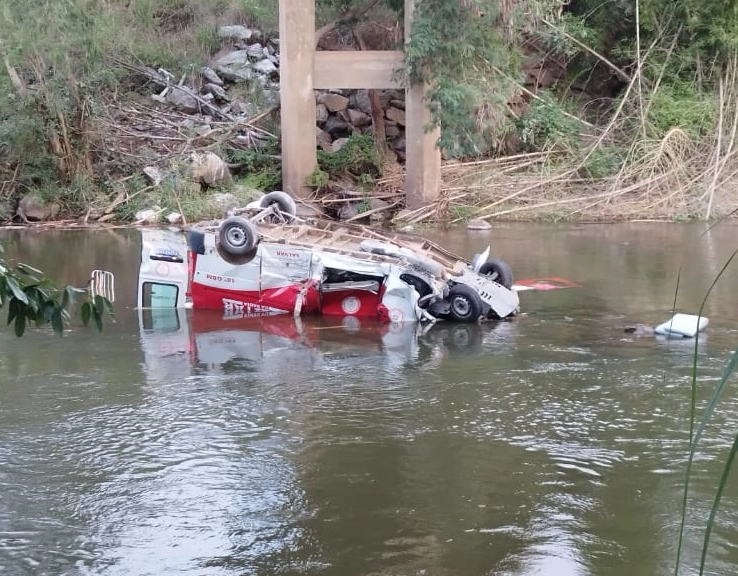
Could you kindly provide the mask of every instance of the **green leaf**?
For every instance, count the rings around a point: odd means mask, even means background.
[[[81,309],[81,314],[83,325],[87,326],[89,323],[92,311],[92,304],[89,302],[83,302]]]
[[[13,322],[17,315],[22,312],[23,306],[21,302],[16,299],[12,298],[9,303],[8,315],[7,324],[9,325]]]
[[[15,335],[20,338],[24,335],[26,324],[26,319],[24,315],[18,314],[15,318],[14,329]]]
[[[53,331],[57,334],[61,336],[63,332],[64,327],[62,315],[62,307],[56,306],[51,316],[51,324]]]
[[[108,299],[100,295],[96,295],[94,299],[95,305],[101,312],[106,311],[112,319],[115,317],[115,313],[113,305]]]
[[[102,313],[100,309],[96,306],[91,306],[93,319],[96,327],[99,332],[101,332],[103,328],[102,321]]]
[[[26,295],[16,280],[11,276],[6,276],[6,283],[12,292],[14,297],[24,304],[28,305],[28,299]]]

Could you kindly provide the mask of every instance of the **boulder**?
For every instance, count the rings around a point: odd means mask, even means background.
[[[221,26],[218,30],[217,34],[219,39],[228,39],[242,41],[247,41],[251,39],[254,34],[254,32],[250,29],[240,25],[230,25],[228,26]]]
[[[472,230],[489,230],[493,227],[489,222],[483,219],[472,219],[467,222],[467,229]]]
[[[154,206],[154,207],[136,212],[134,219],[134,224],[141,224],[145,225],[150,224],[155,224],[159,222],[163,209],[158,206]]]
[[[389,107],[385,112],[385,117],[389,120],[394,122],[401,126],[405,126],[405,111],[394,107]]]
[[[336,112],[347,109],[349,103],[349,99],[341,94],[331,93],[325,93],[318,96],[318,102],[325,105],[329,112]]]
[[[253,70],[267,76],[270,76],[278,72],[278,68],[271,60],[267,59],[263,59],[256,62],[253,66]]]
[[[200,72],[202,77],[207,83],[212,84],[219,86],[223,86],[224,82],[213,69],[206,66],[202,68]]]
[[[358,128],[362,128],[370,125],[372,121],[370,116],[358,110],[350,108],[347,111],[348,118],[351,124]]]
[[[21,198],[16,211],[16,215],[26,222],[33,221],[42,221],[56,218],[60,211],[60,206],[55,203],[47,203],[31,194],[27,194]]]
[[[325,122],[328,118],[329,114],[328,110],[324,104],[320,103],[316,107],[316,118],[317,122],[321,124]]]
[[[211,152],[199,153],[193,152],[190,157],[189,175],[193,181],[211,186],[232,182],[232,176],[228,168],[228,164],[215,154]]]
[[[200,108],[200,104],[193,92],[188,87],[173,87],[166,93],[166,101],[173,105],[178,109],[185,113],[192,114],[197,113]]]
[[[264,57],[264,51],[263,46],[259,43],[254,43],[247,48],[246,51],[249,57],[255,59],[260,59]]]
[[[142,170],[145,176],[150,185],[157,186],[161,183],[164,177],[160,169],[154,166],[147,166]]]
[[[251,62],[246,51],[240,51],[231,52],[220,58],[214,63],[214,70],[222,77],[233,82],[247,82],[253,79],[254,74]]]
[[[207,83],[203,85],[202,90],[204,93],[212,95],[216,100],[223,102],[229,102],[230,98],[222,86],[212,83]]]

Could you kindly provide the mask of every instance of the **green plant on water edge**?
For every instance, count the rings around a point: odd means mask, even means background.
[[[674,575],[678,576],[681,563],[681,558],[687,515],[689,489],[692,476],[692,468],[700,440],[717,406],[721,396],[738,365],[738,348],[733,352],[699,421],[697,419],[697,403],[698,383],[697,379],[699,340],[699,332],[695,335],[691,371],[689,426],[689,449],[685,472],[685,478],[681,509],[681,517],[677,547]],[[705,528],[700,557],[699,576],[703,575],[705,571],[710,541],[717,514],[738,450],[738,430],[735,435],[720,477]],[[702,317],[709,296],[719,281],[730,267],[738,253],[737,248],[731,254],[713,279],[702,300],[697,316]],[[677,277],[672,312],[676,312],[682,268],[681,265]],[[700,235],[702,236],[707,234],[721,222],[717,222]]]
[[[14,334],[20,338],[25,334],[27,326],[34,325],[39,328],[45,325],[50,325],[54,333],[61,336],[70,316],[69,312],[75,305],[77,297],[83,294],[87,296],[78,311],[85,327],[92,321],[98,330],[102,331],[105,312],[113,319],[115,314],[112,302],[101,295],[92,296],[87,289],[70,286],[59,288],[51,281],[43,276],[41,271],[25,264],[19,263],[12,267],[6,263],[3,257],[2,245],[0,243],[0,309],[8,307],[7,325],[13,324]]]

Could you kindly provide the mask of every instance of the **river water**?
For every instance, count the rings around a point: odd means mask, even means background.
[[[428,235],[467,257],[492,243],[493,252],[510,262],[517,278],[557,276],[576,282],[580,287],[521,293],[522,313],[512,321],[479,326],[438,325],[427,333],[287,318],[235,324],[206,313],[140,314],[133,309],[139,240],[135,230],[1,233],[7,256],[38,266],[63,281],[82,285],[93,267],[115,271],[117,319],[100,334],[77,324],[61,339],[42,329],[17,340],[10,329],[0,331],[0,573],[14,575],[253,575],[397,576],[668,575],[674,571],[684,478],[693,356],[697,355],[698,408],[704,407],[738,341],[738,272],[730,266],[704,306],[711,323],[699,341],[632,337],[622,331],[629,322],[659,323],[669,318],[681,269],[676,309],[695,314],[711,283],[738,245],[738,225],[648,224],[608,225],[496,225],[492,232],[426,231]],[[738,424],[738,394],[729,386],[701,444],[693,475],[681,574],[696,574],[708,509]],[[729,482],[713,535],[705,574],[738,573],[738,490]]]

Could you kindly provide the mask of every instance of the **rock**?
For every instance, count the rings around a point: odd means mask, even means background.
[[[274,74],[278,72],[278,68],[271,60],[267,59],[263,59],[256,62],[253,66],[253,70],[262,74],[269,76]]]
[[[229,170],[227,163],[218,156],[211,152],[201,153],[193,152],[190,157],[190,178],[195,182],[212,186],[224,183],[228,183],[232,182],[232,176]]]
[[[172,87],[166,95],[166,101],[174,105],[181,111],[189,114],[193,114],[198,112],[200,108],[200,104],[193,92],[188,87]]]
[[[134,217],[134,223],[139,224],[147,225],[148,224],[155,224],[159,222],[161,214],[163,210],[158,206],[154,206],[153,208],[141,210],[136,213]]]
[[[385,133],[386,137],[391,138],[395,138],[401,136],[401,131],[398,126],[394,123],[385,123]]]
[[[402,110],[405,110],[405,102],[404,100],[396,99],[391,99],[389,103],[389,105]]]
[[[256,59],[260,59],[264,57],[263,47],[260,43],[256,43],[249,46],[246,51],[249,57]]]
[[[159,168],[152,166],[148,166],[143,169],[143,172],[147,179],[150,184],[154,186],[158,186],[162,181],[164,177]]]
[[[46,203],[42,200],[28,193],[21,198],[15,214],[25,222],[32,221],[42,221],[56,218],[60,210],[60,206],[55,203]]]
[[[404,150],[406,149],[406,139],[403,137],[399,138],[393,142],[392,147],[395,151]]]
[[[223,86],[224,82],[212,68],[207,67],[203,67],[200,72],[202,77],[207,83],[212,84],[219,86]]]
[[[219,39],[230,39],[244,41],[250,40],[254,34],[252,30],[240,25],[230,25],[228,26],[221,26],[218,30],[217,34]]]
[[[630,333],[637,337],[652,336],[656,333],[653,327],[642,324],[641,323],[626,327],[624,331],[626,333]]]
[[[329,114],[328,110],[324,104],[320,103],[316,105],[316,119],[318,123],[324,123],[328,118]]]
[[[372,121],[370,116],[358,110],[350,108],[347,111],[348,118],[350,123],[357,128],[361,128],[370,125]]]
[[[216,193],[211,196],[211,199],[216,209],[225,214],[238,207],[238,201],[235,195],[231,193]]]
[[[343,95],[334,93],[325,93],[318,96],[318,102],[325,105],[329,112],[336,112],[346,109],[350,100]]]
[[[393,121],[402,126],[405,126],[405,111],[394,107],[389,107],[385,112],[385,117],[390,120]]]
[[[330,135],[326,132],[320,128],[316,126],[316,145],[323,150],[328,152],[332,151],[332,139]]]
[[[350,125],[336,116],[330,116],[323,126],[323,129],[334,138],[347,136],[351,133],[351,129]]]
[[[252,64],[245,51],[233,51],[218,59],[214,65],[214,70],[224,78],[233,82],[247,82],[253,79],[254,73],[252,68]]]
[[[488,221],[481,219],[470,219],[467,223],[467,229],[472,230],[489,230],[493,227]]]
[[[229,102],[230,99],[223,87],[219,85],[212,83],[205,83],[202,88],[203,92],[210,94],[214,96],[216,100],[223,102]]]
[[[359,210],[360,202],[356,202],[352,201],[346,203],[339,208],[337,215],[339,219],[344,220],[355,217],[359,214]]]
[[[178,212],[171,212],[166,218],[166,219],[171,225],[182,224],[184,221],[184,217]]]
[[[341,148],[347,144],[349,139],[347,138],[340,138],[333,141],[331,148],[332,152],[336,152],[340,150]]]

